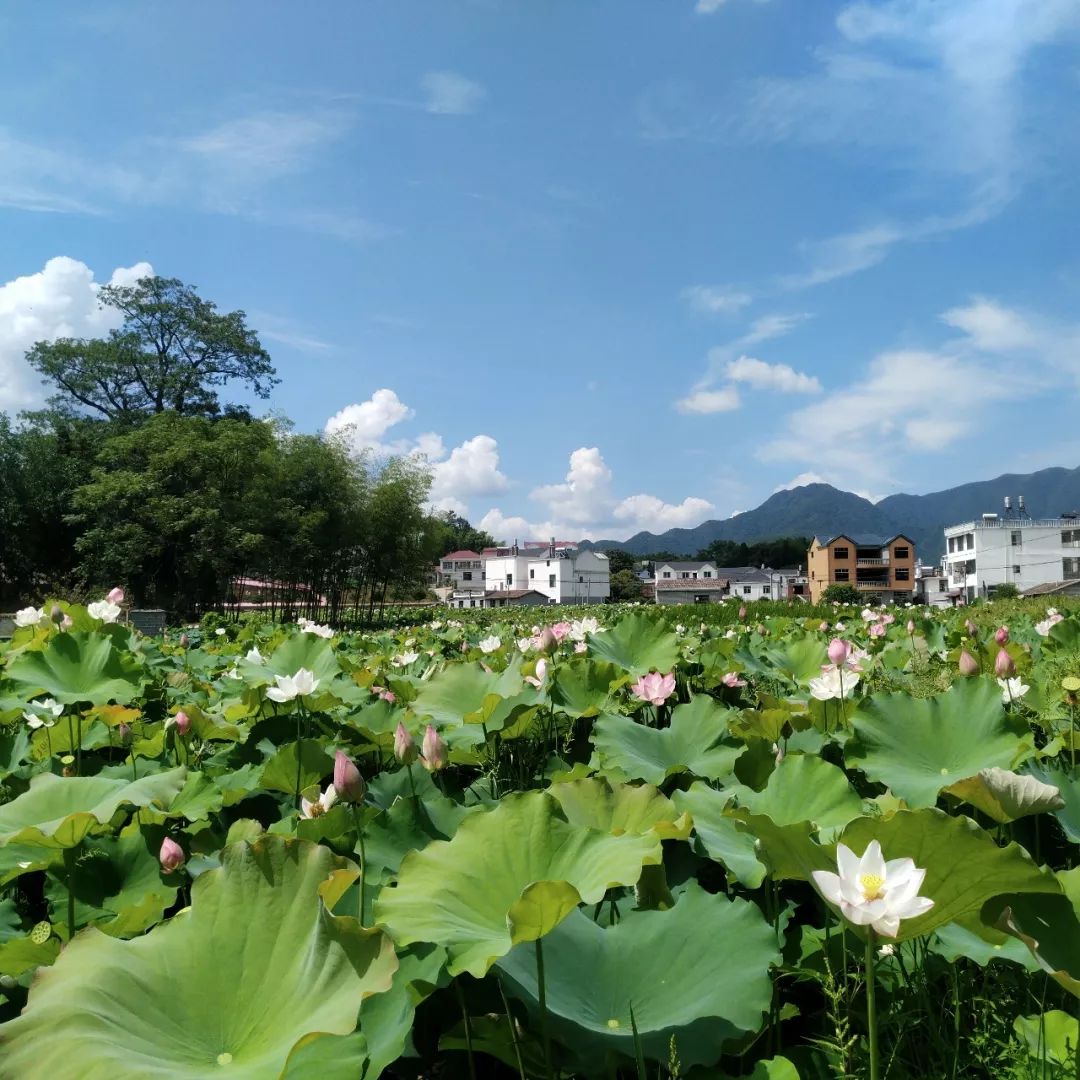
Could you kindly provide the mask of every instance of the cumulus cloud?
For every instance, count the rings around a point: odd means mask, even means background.
[[[433,469],[433,480],[430,498],[431,504],[438,509],[450,509],[464,517],[468,511],[468,499],[479,496],[490,496],[506,491],[510,483],[499,467],[498,444],[494,438],[480,433],[452,450],[446,460],[437,462]]]
[[[40,406],[47,394],[38,377],[25,362],[24,355],[34,343],[67,337],[84,338],[103,337],[122,324],[122,316],[113,309],[102,308],[97,301],[101,283],[96,282],[93,271],[84,263],[66,256],[58,256],[47,261],[42,271],[11,280],[0,287],[0,410],[13,411]],[[142,277],[154,274],[151,265],[145,262],[113,271],[109,284],[128,285]]]
[[[676,401],[676,409],[682,413],[707,415],[716,413],[736,410],[740,407],[741,402],[738,390],[731,385],[717,390],[698,390],[683,398]]]
[[[447,115],[461,115],[474,112],[486,95],[486,89],[478,83],[452,71],[433,71],[425,74],[421,80],[421,85],[426,95],[425,108],[429,113]]]
[[[1040,336],[1026,317],[990,299],[976,295],[968,305],[951,308],[940,316],[945,323],[964,332],[977,348],[995,352],[1032,348],[1037,345]]]
[[[823,476],[816,472],[810,471],[806,471],[799,474],[786,483],[779,485],[773,489],[773,494],[781,491],[790,490],[811,484],[825,483],[829,482]]]
[[[756,389],[765,389],[785,393],[817,393],[821,391],[821,385],[817,378],[796,371],[787,364],[772,364],[747,356],[742,356],[727,363],[725,371],[727,378],[733,382],[746,384]]]
[[[326,433],[343,437],[355,453],[370,450],[377,453],[394,452],[382,439],[392,427],[415,416],[414,411],[398,398],[393,390],[384,388],[375,391],[370,399],[364,402],[347,405],[328,420],[325,426]]]

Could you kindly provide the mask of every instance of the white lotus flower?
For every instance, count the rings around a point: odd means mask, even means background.
[[[39,609],[32,606],[29,606],[16,612],[14,618],[14,622],[17,627],[35,626],[42,622],[46,617],[44,609]]]
[[[119,617],[122,611],[121,605],[105,600],[93,602],[87,605],[88,614],[93,618],[106,623],[114,623]]]
[[[419,653],[415,652],[405,652],[392,658],[392,663],[396,666],[402,667],[410,665],[419,659]]]
[[[306,620],[302,627],[303,631],[320,637],[328,640],[334,636],[334,630],[328,625],[322,625]]]
[[[481,640],[478,644],[481,651],[485,654],[489,654],[498,651],[502,645],[501,639],[494,634]]]
[[[301,813],[304,818],[313,818],[321,816],[329,811],[335,804],[337,800],[337,793],[334,785],[330,784],[317,800],[312,803],[301,796]]]
[[[587,635],[601,632],[601,628],[597,619],[593,617],[586,617],[579,620],[574,620],[571,625],[570,638],[575,641],[583,641]]]
[[[24,711],[23,716],[29,728],[34,729],[42,727],[52,727],[63,712],[63,706],[50,697],[43,700],[28,702],[29,711]]]
[[[1002,691],[1002,697],[1003,703],[1007,704],[1020,698],[1026,694],[1029,690],[1030,686],[1023,683],[1021,677],[1015,677],[1008,679],[998,678],[997,682]]]
[[[860,680],[860,675],[854,671],[843,674],[834,665],[825,669],[821,676],[810,680],[809,687],[811,695],[818,700],[824,701],[828,700],[849,697]]]
[[[224,627],[220,627],[215,629],[215,635],[220,637],[225,635],[227,631]]]
[[[312,694],[319,684],[320,680],[313,677],[313,672],[301,667],[293,676],[275,676],[276,686],[266,689],[267,697],[276,702],[286,702],[294,699]]]
[[[245,659],[251,663],[261,665],[265,662],[263,657],[257,647],[254,647],[246,654]]]
[[[517,640],[517,646],[519,651],[523,654],[527,652],[531,648],[533,643],[531,637],[522,637]]]
[[[1065,619],[1055,608],[1047,608],[1047,619],[1035,624],[1034,628],[1039,635],[1044,637],[1049,634],[1053,626]]]
[[[839,907],[844,917],[854,925],[869,925],[884,937],[896,937],[902,920],[922,916],[934,906],[933,900],[918,895],[927,871],[915,867],[914,861],[909,858],[885,861],[878,840],[872,840],[860,859],[842,843],[837,845],[838,874],[827,871],[814,871],[812,875],[815,884],[826,900]]]

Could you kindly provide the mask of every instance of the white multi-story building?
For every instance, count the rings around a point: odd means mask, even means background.
[[[950,526],[945,529],[946,549],[945,559],[950,592],[958,591],[964,600],[992,596],[999,586],[1009,584],[1021,591],[1040,585],[1080,580],[1080,519],[1075,515],[1037,519],[1026,516],[1021,498],[1018,513],[1013,513],[1007,499],[1005,515],[985,514],[978,520]]]
[[[552,541],[547,544],[530,543],[484,550],[484,571],[486,587],[489,593],[534,590],[545,596],[550,603],[588,604],[606,602],[610,596],[610,567],[607,555],[589,550],[581,551],[574,545]]]
[[[459,550],[443,556],[436,568],[435,579],[436,593],[445,599],[456,592],[483,593],[485,589],[485,579],[484,560],[480,554],[469,550]]]
[[[699,560],[660,561],[656,565],[655,600],[657,604],[676,604],[720,602],[730,597],[742,600],[774,599],[783,596],[785,591],[785,580],[782,574],[767,568],[745,567],[719,567],[712,562]]]

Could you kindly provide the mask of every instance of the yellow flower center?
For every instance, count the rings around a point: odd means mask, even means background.
[[[872,901],[881,898],[882,894],[882,888],[885,883],[885,878],[872,874],[864,874],[859,876],[859,884],[863,892],[865,900]]]

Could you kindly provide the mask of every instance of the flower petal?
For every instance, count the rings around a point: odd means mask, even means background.
[[[814,883],[825,899],[834,904],[840,905],[842,901],[842,879],[837,875],[828,871],[813,871],[812,876]]]

